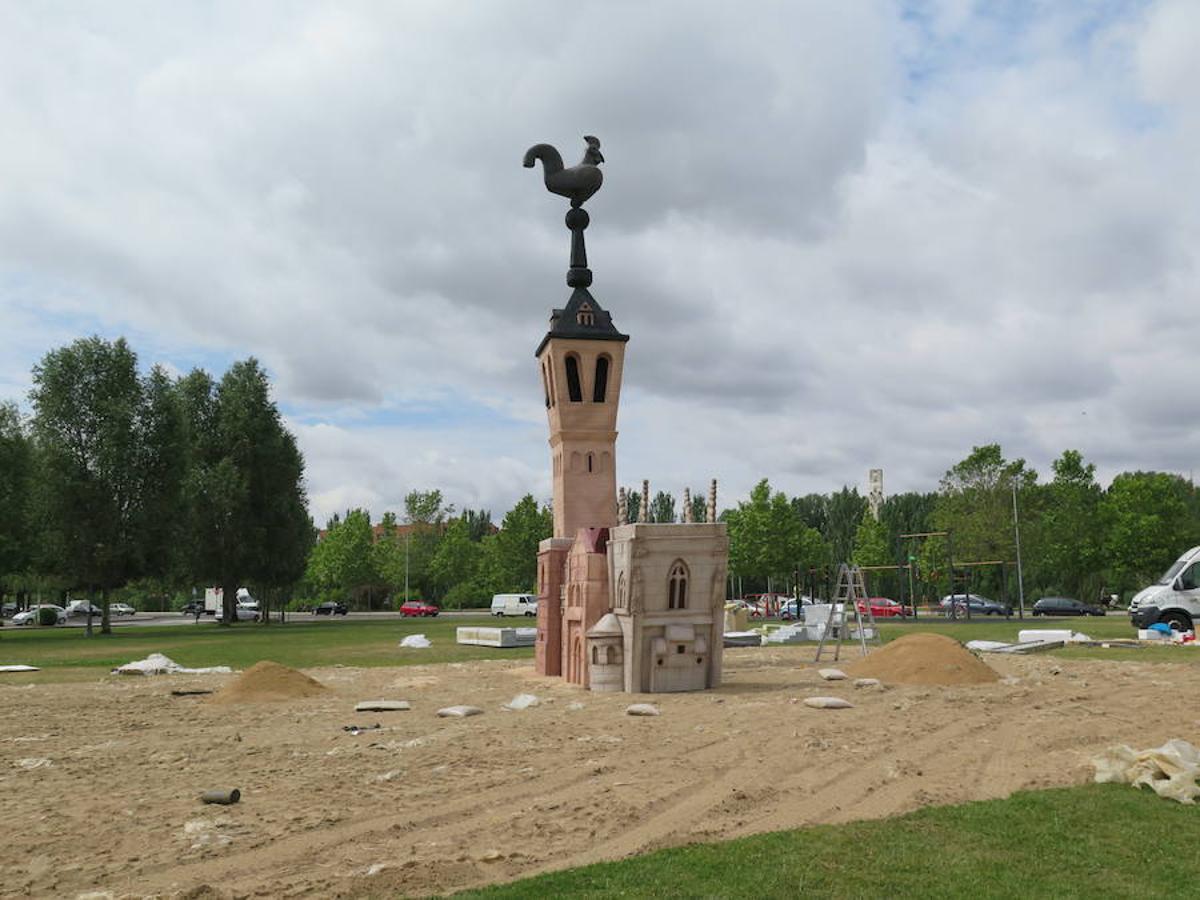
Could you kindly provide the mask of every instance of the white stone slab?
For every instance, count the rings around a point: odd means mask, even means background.
[[[456,632],[456,640],[457,644],[510,648],[534,645],[536,638],[536,628],[465,627],[457,627]]]
[[[406,711],[411,709],[410,702],[403,700],[368,700],[357,703],[355,707],[355,712],[380,711]]]
[[[483,710],[478,707],[466,705],[456,705],[437,710],[438,717],[450,717],[463,718],[482,714]]]

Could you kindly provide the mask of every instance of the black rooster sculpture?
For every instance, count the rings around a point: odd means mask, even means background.
[[[584,136],[588,146],[580,163],[572,168],[564,168],[561,155],[554,146],[544,143],[535,145],[525,152],[523,166],[532,169],[539,158],[543,163],[545,187],[551,192],[569,198],[573,208],[578,208],[600,189],[603,181],[603,174],[597,166],[605,161],[600,151],[600,142],[595,136]]]

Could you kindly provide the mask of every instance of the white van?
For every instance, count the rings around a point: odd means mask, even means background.
[[[521,616],[534,617],[537,613],[537,597],[531,594],[494,594],[491,603],[491,614],[495,616]]]
[[[1200,620],[1200,545],[1188,550],[1167,570],[1159,581],[1137,593],[1131,602],[1129,610],[1132,624],[1140,630],[1158,622],[1167,623],[1173,630],[1182,631],[1193,630],[1195,620]]]

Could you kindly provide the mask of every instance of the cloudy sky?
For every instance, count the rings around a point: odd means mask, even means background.
[[[677,492],[719,477],[725,506],[764,476],[791,494],[864,484],[868,467],[884,467],[887,492],[928,488],[974,445],[997,441],[1044,472],[1063,448],[1080,448],[1106,478],[1128,468],[1192,471],[1200,444],[1200,278],[1200,53],[1200,2],[1058,2],[718,2],[42,3],[0,2],[0,397],[25,402],[31,366],[48,350],[83,335],[127,336],[146,366],[219,371],[252,354],[270,370],[279,404],[305,452],[314,517],[355,506],[398,511],[408,490],[440,486],[451,503],[503,512],[523,493],[550,497],[545,417],[533,354],[552,308],[567,300],[565,204],[519,163],[531,143],[552,142],[574,163],[588,132],[603,140],[605,188],[589,202],[593,293],[629,335],[618,447],[619,481]]]

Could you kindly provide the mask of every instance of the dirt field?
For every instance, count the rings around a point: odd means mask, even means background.
[[[806,647],[726,651],[727,681],[718,692],[660,696],[594,695],[533,674],[528,663],[492,662],[392,669],[318,669],[307,672],[330,689],[321,696],[280,703],[214,704],[206,697],[172,697],[171,689],[220,687],[234,676],[109,677],[87,684],[0,685],[0,793],[5,847],[0,896],[69,897],[96,891],[122,896],[357,896],[436,893],[698,840],[713,840],[809,824],[885,816],[926,805],[1004,796],[1017,789],[1084,783],[1090,776],[1089,754],[1117,741],[1145,748],[1176,736],[1200,743],[1195,716],[1181,710],[1175,678],[1190,678],[1195,668],[1136,662],[1066,661],[1050,657],[987,658],[1004,679],[991,685],[952,688],[887,686],[882,691],[820,681]],[[412,712],[354,714],[356,700],[409,699]],[[243,802],[229,807],[201,805],[198,794],[219,787],[240,787]],[[461,702],[483,707],[486,714],[461,720],[435,718],[437,708]],[[816,694],[848,697],[854,710],[816,710],[799,702]],[[628,718],[623,709],[634,700],[653,700],[663,711],[658,718]],[[519,691],[537,694],[543,705],[515,713],[500,708]],[[351,723],[384,726],[355,735],[342,730]]]

